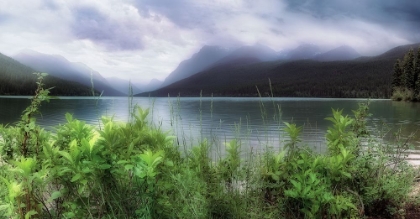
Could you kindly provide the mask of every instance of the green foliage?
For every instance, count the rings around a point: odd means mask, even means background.
[[[398,87],[396,88],[395,88],[393,93],[391,97],[392,100],[399,101],[411,101],[415,100],[414,92],[411,90],[406,88]]]
[[[290,123],[285,123],[286,140],[283,148],[279,152],[268,149],[260,154],[252,154],[246,160],[241,153],[241,141],[236,139],[226,143],[225,154],[217,159],[210,159],[211,145],[206,139],[183,153],[174,145],[174,138],[148,122],[149,111],[136,107],[132,112],[132,119],[127,123],[116,122],[111,118],[102,118],[101,129],[73,118],[71,114],[66,114],[66,123],[59,126],[51,133],[40,128],[33,119],[43,101],[47,100],[48,91],[42,88],[43,75],[39,75],[38,89],[29,106],[23,113],[22,120],[14,126],[0,126],[0,149],[1,155],[0,184],[5,189],[0,192],[0,215],[6,218],[296,218],[359,218],[378,215],[387,216],[403,213],[413,181],[414,171],[403,159],[403,154],[410,147],[398,132],[395,144],[386,144],[369,135],[366,125],[368,115],[368,104],[360,104],[353,117],[344,115],[341,110],[332,110],[332,116],[326,119],[332,123],[326,134],[327,153],[317,154],[303,144],[299,136],[303,128]]]
[[[328,150],[326,154],[317,154],[308,149],[301,147],[290,147],[290,142],[296,142],[297,127],[286,123],[285,130],[288,134],[291,141],[286,143],[285,148],[288,152],[283,152],[266,157],[267,162],[261,173],[266,200],[269,204],[277,202],[281,212],[288,218],[357,218],[366,215],[390,215],[401,212],[412,184],[413,171],[402,158],[394,159],[395,151],[404,146],[396,144],[387,148],[380,142],[372,141],[366,146],[360,142],[369,137],[366,127],[365,119],[369,116],[368,111],[368,104],[360,104],[358,110],[353,111],[355,117],[344,116],[340,110],[332,110],[332,117],[326,118],[333,123],[326,135]],[[296,151],[291,154],[290,150]],[[392,163],[392,167],[388,166]]]

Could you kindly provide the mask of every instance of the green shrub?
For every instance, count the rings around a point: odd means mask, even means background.
[[[343,115],[341,110],[332,110],[332,117],[326,119],[332,123],[326,134],[327,153],[317,154],[304,144],[299,137],[302,128],[287,122],[284,130],[288,135],[283,148],[279,152],[268,148],[261,153],[249,154],[248,158],[241,157],[241,142],[238,138],[227,143],[225,156],[212,160],[209,155],[211,146],[206,140],[182,154],[176,145],[173,137],[148,122],[149,111],[137,107],[130,111],[132,118],[128,123],[117,122],[110,118],[102,118],[101,128],[89,125],[66,114],[66,123],[56,127],[55,132],[48,132],[36,125],[34,116],[37,112],[41,102],[48,99],[48,90],[42,88],[43,75],[39,75],[39,87],[30,105],[23,113],[21,121],[14,126],[0,126],[0,183],[5,189],[0,191],[0,214],[6,218],[296,218],[359,218],[378,215],[387,216],[403,213],[413,181],[414,171],[405,161],[402,156],[409,147],[406,140],[402,141],[399,133],[394,144],[386,144],[375,137],[370,137],[366,127],[366,119],[368,115],[368,105],[361,104],[352,117]]]

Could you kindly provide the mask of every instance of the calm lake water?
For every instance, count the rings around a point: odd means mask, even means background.
[[[312,98],[199,98],[132,98],[133,103],[143,108],[151,108],[151,120],[155,124],[177,136],[180,144],[187,145],[195,144],[205,137],[217,147],[238,136],[247,149],[258,150],[267,147],[281,147],[286,139],[282,130],[285,122],[292,122],[304,126],[302,138],[307,145],[321,152],[325,149],[325,137],[326,130],[331,123],[324,118],[331,116],[331,109],[343,109],[345,114],[352,114],[351,110],[357,109],[358,103],[367,101],[363,99],[334,99]],[[112,98],[104,97],[98,100],[91,98],[60,97],[42,105],[41,111],[42,115],[37,120],[38,124],[50,130],[55,126],[65,122],[65,113],[69,112],[76,118],[93,125],[98,125],[100,116],[114,116],[115,120],[128,121],[129,109],[129,98]],[[385,124],[392,128],[386,135],[386,141],[390,140],[393,132],[402,127],[403,134],[407,135],[420,129],[420,104],[400,102],[395,102],[388,100],[370,100],[370,111],[372,115],[368,121],[369,128],[374,133]],[[0,124],[12,124],[19,120],[21,113],[29,103],[28,97],[8,97],[2,96],[0,100]],[[411,142],[420,150],[420,133]]]

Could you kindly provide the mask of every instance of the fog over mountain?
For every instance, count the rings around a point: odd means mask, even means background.
[[[71,62],[84,63],[106,78],[115,77],[143,84],[149,83],[153,78],[171,81],[173,76],[168,77],[182,61],[189,59],[205,45],[210,45],[231,50],[244,46],[264,45],[277,52],[279,56],[284,57],[288,51],[294,50],[304,44],[319,46],[320,52],[314,48],[301,48],[302,51],[289,54],[292,59],[310,58],[314,55],[345,45],[353,48],[363,56],[372,56],[382,53],[396,46],[420,42],[420,1],[404,0],[350,0],[330,1],[296,0],[268,0],[260,1],[238,0],[231,1],[195,0],[143,0],[139,1],[125,0],[73,1],[47,0],[27,1],[23,4],[19,1],[0,0],[0,52],[11,57],[26,48],[46,54],[59,54]],[[234,63],[263,60],[257,57],[243,57],[242,61],[238,60]]]
[[[350,60],[361,56],[360,54],[352,48],[348,46],[341,46],[321,54],[322,49],[316,45],[304,43],[295,48],[280,52],[262,44],[258,44],[251,46],[241,46],[231,49],[230,50],[215,46],[205,46],[202,48],[189,59],[182,61],[179,65],[165,80],[159,87],[164,87],[202,71],[217,67],[222,68],[251,64],[261,62],[281,60],[287,61],[311,59],[321,61],[327,61]]]
[[[162,86],[168,85],[172,83],[188,77],[211,66],[213,64],[228,54],[228,50],[215,46],[204,46],[196,53],[190,58],[181,62],[175,70],[169,74],[163,82]]]
[[[356,50],[349,46],[341,46],[329,51],[327,51],[327,52],[315,55],[314,60],[323,61],[336,61],[349,60],[357,58],[361,56]]]
[[[53,76],[63,79],[80,83],[87,86],[92,87],[92,80],[93,82],[93,87],[97,90],[101,92],[103,91],[103,95],[123,95],[123,93],[111,87],[107,80],[103,76],[86,65],[82,63],[77,63],[69,61],[63,57],[58,55],[49,55],[38,52],[31,50],[24,50],[19,53],[12,58],[36,70],[41,72],[45,72]]]
[[[149,83],[145,84],[138,85],[139,87],[145,91],[152,91],[157,89],[161,87],[163,82],[164,81],[161,81],[157,79],[152,79]]]
[[[35,70],[27,66],[8,56],[4,55],[0,53],[0,95],[32,95],[36,92],[38,76],[34,74]],[[49,75],[43,79],[44,87],[46,88],[50,88],[50,95],[59,96],[92,96],[93,92],[97,95],[100,94],[96,91],[92,91],[92,90],[89,86],[85,86],[79,83],[66,80],[62,79]]]
[[[285,59],[292,60],[296,60],[309,59],[313,58],[318,54],[322,51],[321,50],[318,46],[311,44],[306,44],[306,43],[300,45],[294,49],[287,52],[285,58]]]
[[[134,94],[144,92],[149,90],[140,89],[137,85],[132,82],[128,80],[123,79],[116,77],[105,78],[107,79],[109,85],[114,89],[124,94],[128,95],[130,90],[131,88],[133,93]]]
[[[314,56],[309,60],[305,54],[300,60],[288,59],[280,59],[276,61],[260,61],[235,63],[234,65],[217,65],[197,73],[187,78],[181,80],[152,92],[141,93],[140,96],[200,96],[259,96],[257,95],[267,96],[271,93],[277,97],[327,97],[376,98],[389,98],[392,92],[391,80],[394,64],[397,58],[401,59],[410,48],[417,49],[420,44],[411,44],[397,47],[377,56],[367,57],[360,57],[355,50],[347,46],[342,46]]]

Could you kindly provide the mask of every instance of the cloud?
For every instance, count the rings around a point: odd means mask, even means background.
[[[274,0],[257,1],[253,0],[101,0],[96,1],[74,0],[70,1],[56,0],[32,0],[23,4],[18,1],[0,0],[0,52],[12,55],[25,48],[51,54],[60,54],[72,61],[83,62],[107,77],[118,75],[122,78],[145,81],[155,78],[162,80],[182,61],[190,57],[205,45],[217,45],[225,47],[234,47],[259,43],[270,47],[277,51],[296,47],[302,43],[313,43],[327,50],[345,44],[353,47],[362,55],[374,55],[396,46],[420,41],[420,1],[404,0]]]
[[[332,47],[344,44],[351,45],[365,53],[372,54],[398,44],[420,41],[418,28],[420,17],[420,2],[415,2],[408,0],[399,1],[391,0],[374,0],[370,1],[358,0],[339,0],[335,1],[319,0],[268,0],[264,1],[234,0],[227,1],[209,0],[196,1],[188,0],[141,0],[132,2],[145,17],[150,13],[158,13],[170,20],[180,28],[194,30],[198,38],[205,43],[214,42],[214,39],[229,39],[229,41],[238,41],[244,44],[251,44],[261,42],[266,42],[276,49],[295,46],[306,41],[324,46],[328,45]],[[226,43],[218,41],[222,44]]]
[[[205,4],[204,1],[173,0],[169,1],[165,0],[141,0],[139,1],[135,1],[134,3],[140,12],[146,16],[150,16],[151,13],[156,12],[165,16],[177,25],[182,28],[189,28],[206,27],[211,26],[212,20],[212,14],[215,13],[214,11],[210,12],[212,8]]]
[[[355,20],[360,20],[369,23],[375,24],[387,29],[391,32],[401,32],[405,37],[410,38],[410,34],[415,35],[418,33],[420,24],[420,1],[404,0],[372,0],[368,1],[360,0],[349,1],[343,0],[331,1],[321,0],[317,1],[309,0],[285,0],[287,9],[292,12],[310,14],[316,19],[321,20],[331,19],[329,20],[347,18]],[[412,40],[420,41],[420,37]]]
[[[6,22],[10,17],[8,14],[4,13],[0,13],[0,23]]]
[[[136,50],[144,48],[143,35],[142,31],[134,21],[122,19],[123,20],[117,20],[101,12],[96,8],[88,6],[81,6],[72,10],[74,21],[71,25],[72,33],[79,39],[87,39],[105,46],[108,50]]]

